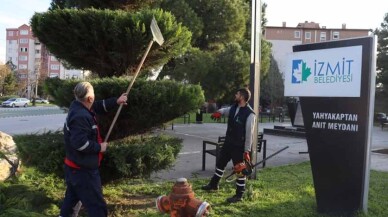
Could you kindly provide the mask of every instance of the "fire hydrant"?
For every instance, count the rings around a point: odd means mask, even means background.
[[[159,196],[156,200],[156,206],[158,210],[162,213],[169,213],[171,217],[200,217],[209,216],[210,204],[206,202],[203,202],[195,198],[194,197],[194,193],[190,184],[189,185],[186,178],[179,178],[174,185],[171,193],[167,196]]]

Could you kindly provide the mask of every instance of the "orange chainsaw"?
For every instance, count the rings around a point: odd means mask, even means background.
[[[283,151],[290,147],[288,146],[285,147],[277,151],[259,162],[253,165],[252,164],[251,162],[244,159],[244,161],[235,165],[233,168],[233,172],[229,175],[226,177],[226,181],[229,182],[233,181],[235,179],[230,180],[229,178],[234,175],[236,174],[238,178],[239,177],[248,176],[252,174],[253,168],[254,168],[261,164],[265,162],[269,159]]]

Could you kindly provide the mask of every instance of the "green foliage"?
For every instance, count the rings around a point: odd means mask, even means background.
[[[0,96],[0,101],[5,101],[11,98],[17,98],[20,96],[16,95],[3,95],[5,96]]]
[[[58,201],[63,195],[64,187],[63,182],[55,176],[46,173],[44,174],[40,173],[36,170],[24,167],[22,173],[17,177],[4,183],[0,183],[0,217],[20,216],[21,217],[34,217],[57,216],[59,212]]]
[[[249,62],[250,60],[248,52],[242,50],[239,44],[235,43],[230,43],[216,58],[214,71],[208,75],[206,84],[204,88],[207,92],[205,94],[207,99],[216,99],[217,102],[221,104],[228,104],[232,103],[234,99],[234,95],[237,89],[244,87],[249,85],[249,72],[250,66]]]
[[[57,175],[63,175],[63,163],[65,151],[64,148],[64,141],[62,132],[49,132],[51,131],[40,134],[31,134],[15,136],[14,139],[18,149],[18,155],[24,165],[37,167],[35,168],[46,173],[53,173]]]
[[[259,171],[257,180],[247,180],[247,190],[242,203],[230,204],[224,203],[225,199],[235,193],[235,184],[221,181],[219,191],[215,193],[209,193],[199,189],[202,185],[207,184],[208,179],[188,179],[198,200],[209,202],[212,208],[210,214],[215,217],[265,217],[269,216],[278,217],[328,217],[330,216],[318,213],[316,203],[310,164],[306,163],[264,169]],[[24,167],[24,177],[9,181],[0,184],[0,217],[20,216],[25,217],[29,216],[50,217],[58,216],[58,209],[64,194],[64,189],[63,181]],[[159,196],[168,195],[171,191],[174,182],[155,182],[144,180],[123,179],[104,185],[103,192],[108,205],[109,217],[118,216],[156,217],[169,216],[161,213],[155,208],[155,199]],[[351,216],[358,217],[388,217],[388,189],[386,185],[388,177],[388,172],[371,171],[368,206],[368,214],[358,213]],[[10,207],[5,204],[13,204],[19,200],[24,203],[23,209],[21,205],[14,205],[19,208]],[[38,183],[40,187],[34,187]]]
[[[168,168],[172,166],[182,146],[182,140],[177,138],[173,138],[163,135],[155,136],[136,136],[130,137],[110,143],[108,155],[105,158],[107,162],[103,164],[101,169],[105,182],[111,180],[115,177],[120,178],[149,178],[153,172]]]
[[[388,35],[388,13],[386,13],[383,21],[381,24],[381,28],[376,30],[375,33],[376,33],[378,37],[378,41],[377,49],[378,53],[377,56],[377,69],[379,73],[377,73],[377,78],[376,82],[379,84],[379,83],[383,85],[383,93],[384,91],[387,96],[388,92],[388,39],[387,41]]]
[[[247,27],[242,30],[245,33],[241,36],[231,38],[212,42],[209,42],[214,39],[202,39],[204,33],[197,31],[202,34],[194,44],[199,49],[191,49],[186,54],[172,60],[164,67],[159,77],[161,79],[167,76],[172,79],[195,84],[200,84],[204,91],[207,100],[218,100],[218,104],[229,103],[233,98],[234,92],[237,88],[249,84],[250,63],[249,59],[251,35],[250,32],[251,24],[250,1],[218,1],[218,3],[211,1],[168,1],[164,4],[171,6],[166,10],[171,10],[174,15],[192,30],[192,24],[187,24],[180,15],[181,11],[177,8],[176,4],[184,4],[184,2],[190,5],[196,14],[201,14],[204,31],[214,20],[221,25],[231,25],[228,20],[218,21],[217,18],[209,18],[209,16],[215,16],[229,10],[216,7],[210,10],[206,8],[213,4],[217,4],[221,2],[226,3],[222,7],[228,8],[233,3],[239,2],[235,9],[239,11],[240,15],[244,17],[244,24],[238,24]],[[266,77],[270,66],[271,44],[261,37],[261,50],[260,74],[261,82]],[[213,35],[218,39],[222,31],[211,28],[215,31]],[[210,51],[208,46],[214,46],[219,48]],[[262,17],[265,18],[265,6],[264,4],[263,9]],[[223,31],[235,31],[229,29],[225,28]],[[203,28],[193,24],[199,29]],[[216,45],[222,42],[222,46]],[[267,22],[263,19],[262,24]],[[238,19],[234,22],[241,22]],[[239,55],[234,57],[232,55]],[[234,53],[229,55],[230,52]]]
[[[74,67],[92,71],[102,77],[120,76],[126,74],[128,75],[134,73],[148,45],[153,38],[151,31],[149,27],[153,16],[157,21],[158,25],[163,35],[165,42],[162,47],[156,44],[151,49],[143,66],[145,70],[159,67],[164,64],[171,58],[183,54],[190,46],[191,34],[187,28],[177,23],[174,17],[169,12],[165,12],[161,10],[143,10],[132,13],[122,10],[108,10],[86,9],[82,10],[72,9],[58,9],[42,13],[35,13],[31,20],[31,25],[33,33],[40,41],[46,45],[49,51],[59,59]]]
[[[240,0],[209,0],[205,1],[201,0],[187,0],[186,3],[188,3],[196,14],[202,19],[203,27],[202,34],[198,38],[194,44],[194,46],[204,49],[217,50],[223,48],[223,45],[234,41],[238,41],[242,39],[245,31],[245,23],[246,21],[244,12],[244,2]],[[183,24],[190,27],[184,21]]]
[[[214,67],[215,61],[214,57],[212,53],[207,51],[203,51],[197,48],[193,48],[184,55],[171,61],[167,65],[163,67],[163,69],[159,75],[158,79],[162,79],[167,76],[171,79],[178,81],[187,82],[191,84],[202,84],[206,83],[207,77],[210,74]],[[205,85],[200,85],[203,87]]]
[[[277,106],[282,106],[285,101],[284,94],[284,82],[283,77],[279,70],[278,65],[275,59],[271,55],[271,63],[269,71],[266,77],[264,77],[261,83],[260,88],[260,95],[263,100],[270,102],[273,108]],[[265,103],[259,103],[262,105]]]
[[[214,54],[198,50],[193,50],[180,58],[176,59],[174,62],[164,69],[160,76],[168,76],[173,79],[186,82],[200,84],[204,90],[206,99],[214,99],[221,104],[226,103],[228,104],[232,102],[234,98],[235,91],[240,88],[249,85],[250,62],[249,53],[243,50],[238,43],[229,43],[221,52]]]
[[[18,87],[17,83],[17,79],[14,73],[10,73],[5,76],[1,89],[2,88],[1,92],[3,92],[3,94],[10,94],[8,95],[15,94],[17,91]]]
[[[52,10],[56,9],[73,8],[83,9],[87,8],[108,9],[129,9],[133,10],[138,9],[145,7],[154,5],[157,0],[107,0],[103,1],[87,0],[53,0],[50,9]]]
[[[186,85],[172,81],[167,80],[163,81],[147,81],[143,79],[137,79],[130,92],[128,98],[128,105],[124,106],[110,136],[110,140],[124,138],[130,135],[136,134],[148,131],[188,112],[193,111],[200,107],[204,101],[203,93],[199,85]],[[111,97],[117,97],[126,91],[130,81],[124,78],[105,78],[103,79],[95,79],[90,81],[94,87],[96,99],[105,99]],[[46,89],[55,100],[54,104],[68,108],[73,99],[72,91],[79,81],[75,80],[68,80],[64,81],[57,79],[46,79]],[[98,116],[102,134],[105,135],[109,128],[116,111],[111,111],[108,115]]]
[[[104,154],[104,158],[100,168],[102,172],[102,179],[106,182],[122,178],[134,178],[136,177],[145,178],[149,177],[151,173],[168,168],[173,165],[182,146],[182,140],[164,135],[158,135],[154,136],[148,135],[137,136],[129,137],[111,142],[107,150]],[[65,156],[63,132],[48,132],[40,135],[34,134],[13,136],[18,149],[18,155],[22,163],[26,166],[35,168],[42,173],[50,174],[54,174],[58,176],[63,176],[63,161]],[[22,177],[18,179],[29,179],[29,177]]]
[[[186,0],[164,0],[161,4],[161,8],[165,10],[169,11],[176,17],[177,21],[182,23],[185,26],[189,28],[189,29],[192,33],[192,44],[195,44],[197,40],[203,33],[204,23],[202,22],[206,21],[202,19],[201,16],[196,13]]]

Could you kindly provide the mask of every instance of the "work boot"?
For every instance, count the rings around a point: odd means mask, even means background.
[[[201,187],[202,190],[209,191],[216,191],[220,188],[219,187],[218,185],[214,185],[208,184],[209,185],[205,185]]]
[[[236,203],[242,201],[242,196],[237,195],[233,195],[235,196],[226,199],[226,202],[231,203]]]

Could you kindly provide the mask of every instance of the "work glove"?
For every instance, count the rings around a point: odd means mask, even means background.
[[[221,113],[220,112],[216,112],[211,115],[211,119],[215,121],[218,120],[222,119],[221,118]]]
[[[245,160],[249,162],[251,162],[250,157],[250,152],[249,151],[245,151],[243,155],[244,160]]]

